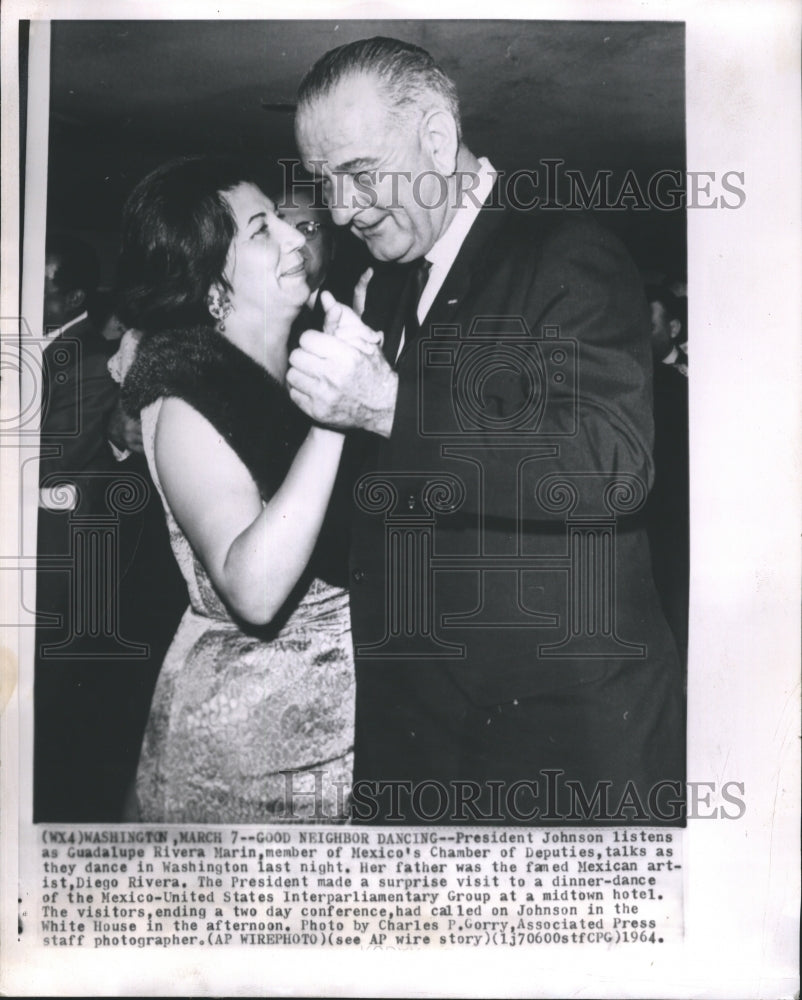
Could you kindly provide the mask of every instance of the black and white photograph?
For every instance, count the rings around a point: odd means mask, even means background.
[[[44,310],[46,390],[41,452],[34,739],[34,819],[40,821],[262,822],[285,818],[394,822],[682,822],[688,571],[688,349],[685,242],[684,53],[682,23],[397,22],[57,22],[52,23]],[[60,383],[55,367],[70,341],[80,352]],[[401,146],[398,126],[415,112],[415,139]],[[540,79],[565,95],[547,106],[539,95]],[[424,138],[416,133],[426,109],[436,116]],[[720,197],[744,198],[735,175]],[[573,72],[603,54],[578,87]],[[150,58],[158,69],[137,80],[137,68]],[[237,298],[250,325],[236,330]],[[528,54],[543,52],[534,78]]]
[[[799,481],[799,166],[798,13],[782,2],[726,19],[717,4],[569,7],[428,16],[329,10],[149,11],[62,2],[3,14],[4,84],[4,145],[3,356],[4,570],[3,807],[7,860],[3,875],[4,980],[48,995],[67,967],[81,992],[272,995],[284,992],[447,995],[792,996],[798,923],[798,843]],[[294,946],[322,944],[329,977],[293,965]],[[767,111],[783,97],[790,114],[769,164]],[[497,947],[510,973],[492,978],[482,948]],[[144,946],[157,957],[147,975],[132,963]],[[22,954],[46,956],[34,976]],[[746,905],[759,885],[760,916]]]

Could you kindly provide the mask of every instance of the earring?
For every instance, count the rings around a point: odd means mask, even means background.
[[[209,292],[207,299],[207,306],[212,317],[216,320],[215,325],[215,330],[219,333],[224,333],[225,329],[225,321],[231,312],[233,307],[227,291],[216,288]]]

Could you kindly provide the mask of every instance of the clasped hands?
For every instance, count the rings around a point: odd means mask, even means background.
[[[383,334],[367,327],[352,309],[340,303],[327,291],[320,293],[325,316],[323,331],[308,330],[301,335],[299,345],[290,355],[286,382],[292,399],[307,415],[320,424],[341,430],[360,428],[388,437],[392,428],[397,392],[397,376],[382,354]]]

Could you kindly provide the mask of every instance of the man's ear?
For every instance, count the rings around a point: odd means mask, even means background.
[[[679,336],[682,329],[682,325],[680,320],[676,319],[671,319],[669,325],[670,335],[672,340],[676,340]]]
[[[65,294],[65,304],[68,310],[77,313],[84,309],[86,301],[86,292],[82,289],[78,288],[70,291]]]
[[[429,154],[438,173],[446,177],[452,176],[456,172],[459,146],[456,123],[452,114],[444,109],[433,109],[426,114],[420,127],[421,145]]]

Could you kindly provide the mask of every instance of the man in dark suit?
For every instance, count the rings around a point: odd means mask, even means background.
[[[651,549],[654,578],[665,614],[675,636],[683,665],[687,659],[689,594],[689,426],[688,403],[688,356],[682,345],[687,348],[687,302],[662,286],[647,287],[647,296],[652,312],[652,342],[654,366],[655,478],[647,507],[648,530]]]
[[[98,282],[98,264],[93,249],[77,238],[66,234],[50,236],[47,240],[43,320],[47,343],[42,356],[42,405],[40,447],[39,553],[44,556],[64,556],[68,551],[69,520],[75,510],[87,515],[97,513],[102,503],[102,474],[110,468],[111,457],[106,432],[107,419],[118,401],[118,388],[107,373],[108,346],[90,321],[88,307]],[[61,572],[40,573],[38,588],[38,604],[41,611],[64,611],[66,607],[66,576]]]
[[[456,89],[425,51],[394,39],[353,42],[322,57],[300,86],[296,132],[304,163],[321,176],[333,219],[363,240],[377,262],[362,320],[384,334],[384,353],[366,341],[308,332],[292,356],[288,382],[297,404],[323,423],[366,431],[362,475],[356,484],[350,560],[351,610],[357,674],[354,819],[383,822],[680,822],[684,755],[682,693],[676,650],[654,591],[645,532],[639,516],[653,475],[649,317],[636,269],[616,240],[585,220],[516,212],[490,162],[474,156],[462,142]]]
[[[108,345],[94,328],[87,311],[98,282],[99,266],[93,249],[73,235],[49,235],[46,247],[43,321],[48,342],[42,357],[42,406],[40,448],[40,499],[38,521],[37,611],[44,616],[36,632],[34,816],[36,820],[92,819],[89,805],[98,795],[97,767],[103,752],[93,736],[106,711],[105,699],[97,698],[92,681],[93,667],[83,661],[91,625],[105,620],[104,594],[96,592],[91,565],[79,570],[76,560],[87,555],[77,553],[75,527],[79,524],[90,530],[104,514],[104,492],[114,465],[106,433],[107,421],[118,400],[118,388],[107,372]]]
[[[48,343],[43,353],[43,376],[41,432],[40,476],[43,490],[42,505],[47,510],[57,480],[75,488],[79,475],[90,491],[87,501],[92,503],[93,482],[83,474],[107,469],[110,460],[105,426],[118,398],[118,389],[110,377],[106,367],[111,348],[95,329],[89,317],[88,307],[98,282],[98,264],[93,250],[81,240],[68,235],[54,235],[49,238],[46,249],[45,286],[43,320]]]

